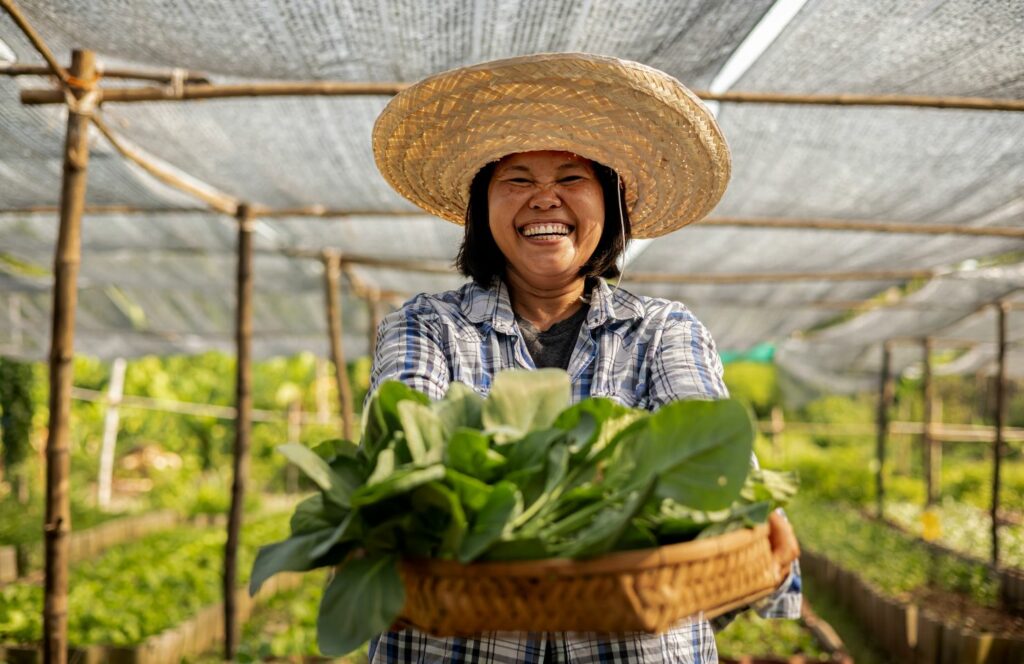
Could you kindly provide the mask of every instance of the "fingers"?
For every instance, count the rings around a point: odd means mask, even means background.
[[[799,545],[792,527],[781,510],[776,510],[769,515],[769,538],[772,550],[772,554],[777,566],[779,578],[784,578],[789,572],[792,562],[799,557],[800,550]]]

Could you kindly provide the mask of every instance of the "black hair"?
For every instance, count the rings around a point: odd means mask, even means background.
[[[465,222],[464,237],[454,264],[461,274],[470,277],[481,286],[487,288],[504,275],[506,267],[506,259],[494,239],[490,229],[488,205],[488,190],[491,179],[498,162],[491,162],[479,170],[471,184]],[[614,279],[620,275],[617,263],[631,237],[631,227],[624,192],[615,171],[597,162],[591,162],[604,196],[605,219],[601,237],[591,257],[580,269],[579,275],[585,278],[597,276]]]

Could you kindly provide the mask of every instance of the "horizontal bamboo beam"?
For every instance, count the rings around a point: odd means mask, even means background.
[[[220,98],[300,96],[394,95],[411,84],[399,82],[294,81],[241,84],[205,84],[180,86],[176,89],[161,87],[101,88],[101,101],[119,103],[192,100]],[[735,91],[719,93],[694,91],[703,100],[733,103],[845,106],[891,106],[1002,111],[1024,111],[1024,100],[971,97],[904,95],[880,95],[847,93],[833,94],[809,94]],[[63,91],[46,89],[26,89],[21,92],[21,102],[28,105],[64,103]]]
[[[122,396],[119,406],[122,407],[173,413],[201,417],[212,417],[224,420],[234,420],[237,415],[236,408],[229,406],[221,406],[203,403],[187,402],[130,395]],[[108,403],[106,392],[73,386],[71,394],[73,399],[95,403]],[[287,422],[287,413],[269,410],[253,409],[251,420],[261,422]],[[314,412],[301,412],[300,416],[303,423],[321,422],[321,414]],[[332,416],[332,422],[339,422],[338,416]]]
[[[296,208],[254,208],[254,215],[261,218],[311,217],[320,218],[380,217],[410,217],[426,220],[437,218],[425,212],[413,210],[390,211],[372,210],[351,210],[333,209],[320,205],[314,205]]]
[[[890,106],[999,111],[1024,111],[1024,99],[1011,99],[972,97],[911,95],[842,93],[832,94],[813,94],[733,91],[714,93],[696,90],[695,94],[705,101],[736,103],[843,106]]]
[[[817,435],[852,436],[872,436],[877,432],[873,423],[850,424],[793,422],[786,420],[783,432]],[[934,424],[932,430],[934,438],[938,440],[961,442],[991,442],[995,435],[995,427],[984,425],[952,424]],[[899,421],[890,423],[890,434],[916,436],[923,432],[923,424],[919,422],[905,422]],[[1013,441],[1024,441],[1024,428],[1005,428],[1006,440]],[[767,433],[772,431],[772,422],[762,421],[757,423],[760,431]]]
[[[106,103],[124,103],[201,100],[223,98],[302,96],[392,96],[409,85],[405,83],[377,82],[346,82],[314,81],[310,82],[278,82],[243,84],[207,84],[170,87],[100,88],[99,101]],[[29,105],[64,103],[64,96],[62,90],[48,89],[26,89],[21,92],[21,103]]]
[[[127,215],[138,214],[147,216],[152,215],[183,214],[212,214],[210,208],[188,207],[156,208],[142,208],[130,205],[87,205],[84,209],[84,214],[123,214]],[[59,211],[58,206],[44,205],[20,208],[4,209],[0,210],[0,215],[20,215],[51,214]]]
[[[879,271],[821,272],[738,273],[679,274],[675,273],[633,272],[626,271],[622,279],[630,283],[709,284],[721,285],[726,284],[767,283],[814,281],[834,282],[849,281],[904,281],[921,278],[926,279],[936,276],[936,272],[932,270],[877,270]]]
[[[888,234],[947,235],[1024,239],[1024,227],[1009,227],[1001,226],[975,227],[950,224],[941,224],[835,219],[810,219],[771,217],[710,217],[700,221],[696,228],[707,226],[770,229],[795,229],[864,232]],[[318,205],[294,208],[274,208],[253,206],[253,216],[266,219],[300,217],[327,218],[385,217],[415,218],[425,220],[436,219],[433,215],[421,211],[398,210],[394,211],[333,209]],[[179,213],[209,213],[209,208],[144,208],[127,205],[86,206],[86,213],[158,214]],[[0,210],[0,214],[28,214],[57,212],[56,206],[34,206],[34,207]]]
[[[948,224],[915,223],[884,221],[868,221],[841,219],[758,218],[754,217],[713,217],[702,220],[696,227],[708,226],[771,229],[805,229],[839,231],[869,232],[893,234],[938,235],[953,235],[979,237],[990,237],[1024,239],[1024,227],[977,227]]]
[[[187,84],[210,84],[209,79],[201,73],[186,70],[158,69],[151,70],[115,67],[107,68],[97,65],[96,75],[101,78],[112,79],[142,80],[169,83],[177,81]],[[23,76],[53,76],[53,69],[47,65],[35,65],[15,63],[0,63],[0,76],[18,77]]]

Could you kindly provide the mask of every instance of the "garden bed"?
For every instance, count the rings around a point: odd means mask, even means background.
[[[86,565],[81,563],[72,570],[68,599],[69,612],[68,639],[83,661],[138,662],[179,661],[178,651],[195,655],[207,649],[223,636],[223,606],[219,604],[225,532],[221,529],[187,528],[150,536],[111,551]],[[16,583],[0,589],[0,629],[11,642],[5,645],[8,661],[33,661],[42,636],[42,589],[34,584]],[[244,527],[239,556],[240,583],[246,583],[257,543],[277,538],[287,530],[287,518],[281,515],[256,520]],[[238,590],[239,623],[244,620],[251,606],[246,590]],[[287,576],[273,584],[263,598],[299,581]]]

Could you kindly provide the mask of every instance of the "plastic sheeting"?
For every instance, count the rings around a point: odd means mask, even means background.
[[[638,60],[665,70],[697,89],[709,87],[774,2],[564,0],[559,2],[378,0],[374,2],[133,2],[129,8],[113,0],[35,0],[21,3],[29,19],[62,60],[72,47],[93,48],[106,65],[181,67],[203,71],[218,83],[276,78],[403,82],[471,62],[535,52],[582,50]],[[743,350],[765,341],[781,343],[777,360],[803,381],[845,390],[875,385],[882,340],[952,330],[980,343],[948,367],[969,372],[991,364],[980,306],[1024,286],[1014,278],[956,274],[965,262],[1019,251],[1019,240],[813,230],[770,230],[696,225],[649,244],[626,269],[626,289],[685,302],[708,325],[722,350]],[[307,350],[326,354],[322,267],[314,254],[325,247],[351,254],[451,263],[461,229],[421,214],[388,188],[372,164],[370,128],[386,97],[345,98],[276,98],[110,105],[103,112],[114,132],[155,158],[238,199],[275,208],[317,205],[364,214],[337,219],[293,218],[260,219],[255,230],[255,351],[258,357]],[[734,180],[714,216],[829,218],[984,226],[1024,226],[1024,113],[873,107],[822,107],[722,103],[717,112],[734,157]],[[145,215],[90,214],[84,220],[77,350],[103,357],[232,348],[236,223],[222,215],[167,212],[200,204],[129,164],[93,131],[87,200],[90,204],[131,205],[153,211]],[[810,0],[732,87],[738,90],[1024,97],[1024,3],[965,0],[907,2]],[[48,344],[49,274],[56,234],[56,214],[0,214],[0,352],[42,358]],[[19,88],[41,86],[43,78],[0,79],[0,210],[58,204],[65,112],[61,107],[23,107],[17,102]],[[880,309],[852,319],[834,303],[870,299],[901,282],[893,280],[771,282],[728,285],[629,283],[631,273],[660,272],[694,275],[884,270],[953,272],[903,299],[919,309]],[[462,277],[359,266],[352,271],[368,287],[405,294],[458,287]],[[360,300],[346,296],[345,345],[351,355],[365,349],[369,317]],[[40,60],[8,17],[0,15],[0,38],[22,63]],[[898,345],[898,369],[916,363],[920,349]]]

